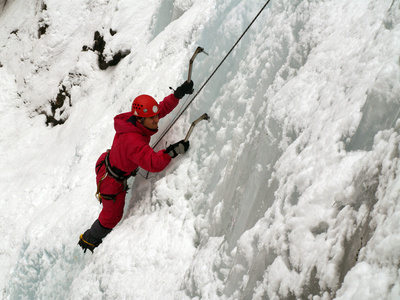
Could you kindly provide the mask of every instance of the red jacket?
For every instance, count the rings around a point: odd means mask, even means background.
[[[139,122],[136,123],[131,112],[128,112],[117,115],[114,119],[114,125],[116,132],[111,150],[110,150],[109,158],[111,166],[115,167],[124,172],[128,175],[132,172],[139,166],[144,169],[151,172],[160,172],[170,163],[171,157],[162,150],[156,152],[149,146],[150,138],[158,131],[153,131],[146,128]],[[163,118],[175,108],[180,101],[172,93],[159,103],[159,118]]]

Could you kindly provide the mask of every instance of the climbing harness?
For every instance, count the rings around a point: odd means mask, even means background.
[[[107,150],[107,153],[104,160],[99,163],[96,167],[96,173],[98,173],[102,165],[105,165],[106,171],[105,173],[99,181],[95,195],[101,204],[103,200],[113,200],[115,203],[116,197],[117,195],[123,191],[127,191],[128,188],[127,181],[133,174],[126,175],[122,175],[124,172],[115,167],[111,166],[109,160],[109,151],[111,150]],[[101,184],[103,181],[108,175],[119,183],[123,185],[123,190],[115,194],[107,195],[109,194],[101,194],[100,192],[100,188]]]

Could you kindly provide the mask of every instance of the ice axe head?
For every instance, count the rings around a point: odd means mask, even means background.
[[[197,119],[193,122],[192,123],[190,128],[184,140],[185,142],[188,141],[189,138],[196,124],[203,120],[205,120],[210,121],[210,117],[205,113],[202,115]]]
[[[205,49],[201,47],[197,47],[197,48],[189,62],[189,66],[188,77],[187,82],[190,82],[191,80],[192,71],[192,67],[195,57],[196,59],[197,54],[202,52],[203,53],[207,55],[209,54],[203,50]]]

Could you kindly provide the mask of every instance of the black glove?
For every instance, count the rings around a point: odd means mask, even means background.
[[[187,82],[186,80],[183,84],[174,91],[174,95],[175,97],[180,99],[184,97],[187,94],[192,94],[193,92],[193,81]]]
[[[171,158],[175,158],[178,154],[183,154],[188,150],[190,143],[189,145],[189,141],[186,141],[182,140],[178,142],[167,147],[165,151]]]

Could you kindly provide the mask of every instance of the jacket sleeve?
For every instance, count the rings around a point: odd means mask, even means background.
[[[159,172],[165,169],[165,168],[171,161],[171,157],[162,150],[156,152],[144,141],[139,142],[138,140],[130,150],[128,155],[128,159],[129,159],[134,163],[138,165],[145,170],[152,172]]]
[[[160,111],[159,116],[159,118],[163,118],[164,117],[168,114],[178,105],[179,101],[179,99],[175,97],[173,93],[163,99],[159,104]]]

